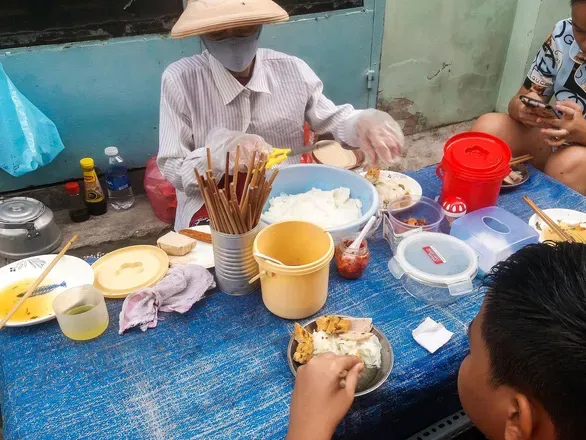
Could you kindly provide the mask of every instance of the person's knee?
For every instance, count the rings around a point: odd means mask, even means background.
[[[573,147],[567,147],[557,151],[552,155],[547,162],[545,169],[546,174],[566,184],[576,190],[582,193],[586,193],[586,147],[578,146]]]
[[[479,117],[473,124],[472,131],[482,132],[492,134],[497,136],[505,130],[510,123],[511,119],[509,115],[502,113],[489,113]]]

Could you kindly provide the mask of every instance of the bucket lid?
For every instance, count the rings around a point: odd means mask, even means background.
[[[0,200],[0,222],[14,224],[21,224],[34,221],[40,217],[45,210],[45,205],[39,201],[35,199],[24,197],[16,197],[4,200]]]
[[[394,275],[398,278],[405,274],[420,282],[436,286],[447,287],[464,283],[471,286],[471,280],[476,276],[478,269],[477,255],[471,247],[461,240],[445,234],[428,232],[421,232],[405,238],[398,246],[394,259],[391,269]]]
[[[505,142],[498,138],[489,134],[477,132],[468,132],[455,135],[446,142],[444,149],[444,162],[454,170],[470,176],[492,178],[502,175],[505,176],[509,171],[509,164],[511,157],[511,150]]]

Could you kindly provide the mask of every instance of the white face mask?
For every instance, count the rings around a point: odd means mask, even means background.
[[[248,37],[231,37],[221,40],[216,41],[208,39],[205,35],[201,36],[201,40],[208,51],[215,58],[227,69],[235,73],[243,72],[251,64],[255,57],[258,47],[261,28],[256,32]]]

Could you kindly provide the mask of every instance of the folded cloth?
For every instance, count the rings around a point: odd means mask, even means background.
[[[158,312],[175,312],[184,313],[190,309],[192,305],[201,299],[206,291],[216,286],[213,276],[203,267],[189,264],[172,266],[165,277],[153,287],[143,289],[129,295],[124,301],[119,319],[119,335],[130,328],[139,326],[143,332],[148,328],[156,327],[158,319]]]
[[[443,324],[435,322],[432,318],[427,317],[416,329],[412,331],[413,336],[417,343],[418,343],[432,354],[448,342],[453,335],[454,334],[446,329]]]

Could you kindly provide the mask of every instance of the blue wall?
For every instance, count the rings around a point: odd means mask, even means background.
[[[167,65],[180,58],[200,52],[199,38],[173,40],[164,36],[154,35],[144,37],[124,38],[101,42],[92,42],[16,49],[0,53],[0,61],[17,88],[45,113],[58,127],[66,148],[51,165],[16,179],[0,170],[0,192],[53,183],[80,176],[79,158],[92,155],[100,166],[105,164],[103,150],[107,146],[116,145],[133,168],[143,167],[148,159],[157,152],[158,144],[158,115],[161,74]],[[358,107],[365,107],[376,102],[376,83],[372,92],[366,89],[366,71],[373,66],[378,70],[384,2],[368,0],[364,9],[353,9],[337,13],[303,16],[284,24],[269,26],[263,31],[261,46],[275,49],[299,56],[308,62],[325,83],[326,94],[337,103],[349,102]]]

